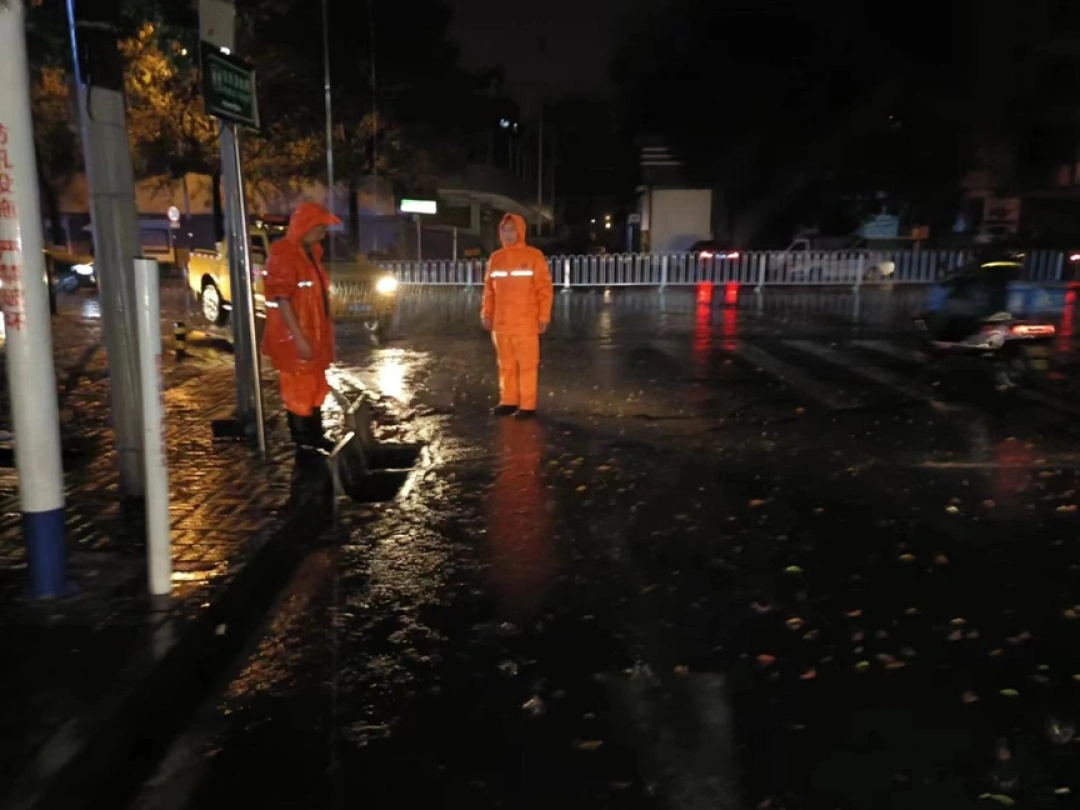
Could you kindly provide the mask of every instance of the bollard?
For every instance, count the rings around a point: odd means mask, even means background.
[[[171,594],[171,527],[169,507],[169,485],[164,430],[163,384],[161,363],[162,339],[160,320],[159,265],[155,260],[139,258],[134,261],[138,330],[138,355],[142,389],[143,457],[145,489],[147,573],[148,588],[152,596],[162,597]]]
[[[187,356],[187,328],[185,322],[179,321],[174,324],[174,345],[176,356],[182,358]]]

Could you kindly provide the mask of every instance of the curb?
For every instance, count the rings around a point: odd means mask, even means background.
[[[168,616],[151,628],[147,644],[125,666],[116,689],[65,725],[45,743],[0,805],[11,810],[75,810],[122,807],[131,800],[173,738],[184,728],[192,713],[211,694],[249,642],[308,550],[333,524],[328,472],[317,492],[313,485],[299,502],[291,503],[281,525],[270,532],[235,576],[218,593],[208,608],[192,618]]]

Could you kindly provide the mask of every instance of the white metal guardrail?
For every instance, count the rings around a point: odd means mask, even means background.
[[[651,287],[688,286],[706,282],[719,284],[730,283],[753,286],[840,285],[856,286],[887,281],[902,284],[923,284],[935,282],[956,270],[972,257],[972,252],[960,250],[858,251],[750,251],[728,258],[703,258],[695,253],[583,255],[548,257],[555,286],[567,289],[583,287]],[[470,286],[483,284],[486,265],[484,260],[426,260],[422,261],[382,262],[378,265],[394,274],[402,284],[430,286]],[[1073,264],[1068,253],[1056,250],[1041,249],[1024,252],[1025,276],[1032,281],[1055,282],[1073,279]]]

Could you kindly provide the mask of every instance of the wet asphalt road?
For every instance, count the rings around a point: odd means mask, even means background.
[[[486,415],[495,391],[494,352],[476,325],[476,295],[447,291],[420,293],[403,304],[400,341],[374,348],[347,324],[340,332],[340,386],[364,385],[377,396],[380,437],[427,443],[425,458],[395,502],[346,506],[333,545],[311,553],[237,674],[178,742],[135,807],[399,808],[435,803],[483,808],[961,808],[1017,802],[1021,807],[1076,807],[1080,801],[1075,724],[1080,713],[1080,555],[1077,468],[1080,451],[1070,316],[1057,349],[1058,377],[1025,397],[1002,397],[958,367],[928,375],[912,356],[908,326],[917,296],[871,291],[857,302],[843,293],[746,295],[738,308],[698,304],[689,293],[576,293],[557,297],[554,328],[544,341],[540,422],[496,421]]]

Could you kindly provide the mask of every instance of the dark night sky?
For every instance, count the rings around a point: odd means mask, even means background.
[[[506,0],[451,0],[455,21],[455,37],[462,51],[462,63],[469,68],[480,68],[496,63],[505,65],[508,86],[524,101],[529,91],[542,93],[551,98],[585,93],[600,94],[610,90],[609,67],[613,52],[624,40],[628,24],[627,15],[639,0],[543,0],[539,2],[514,2]],[[546,52],[540,53],[541,42],[546,38]]]

